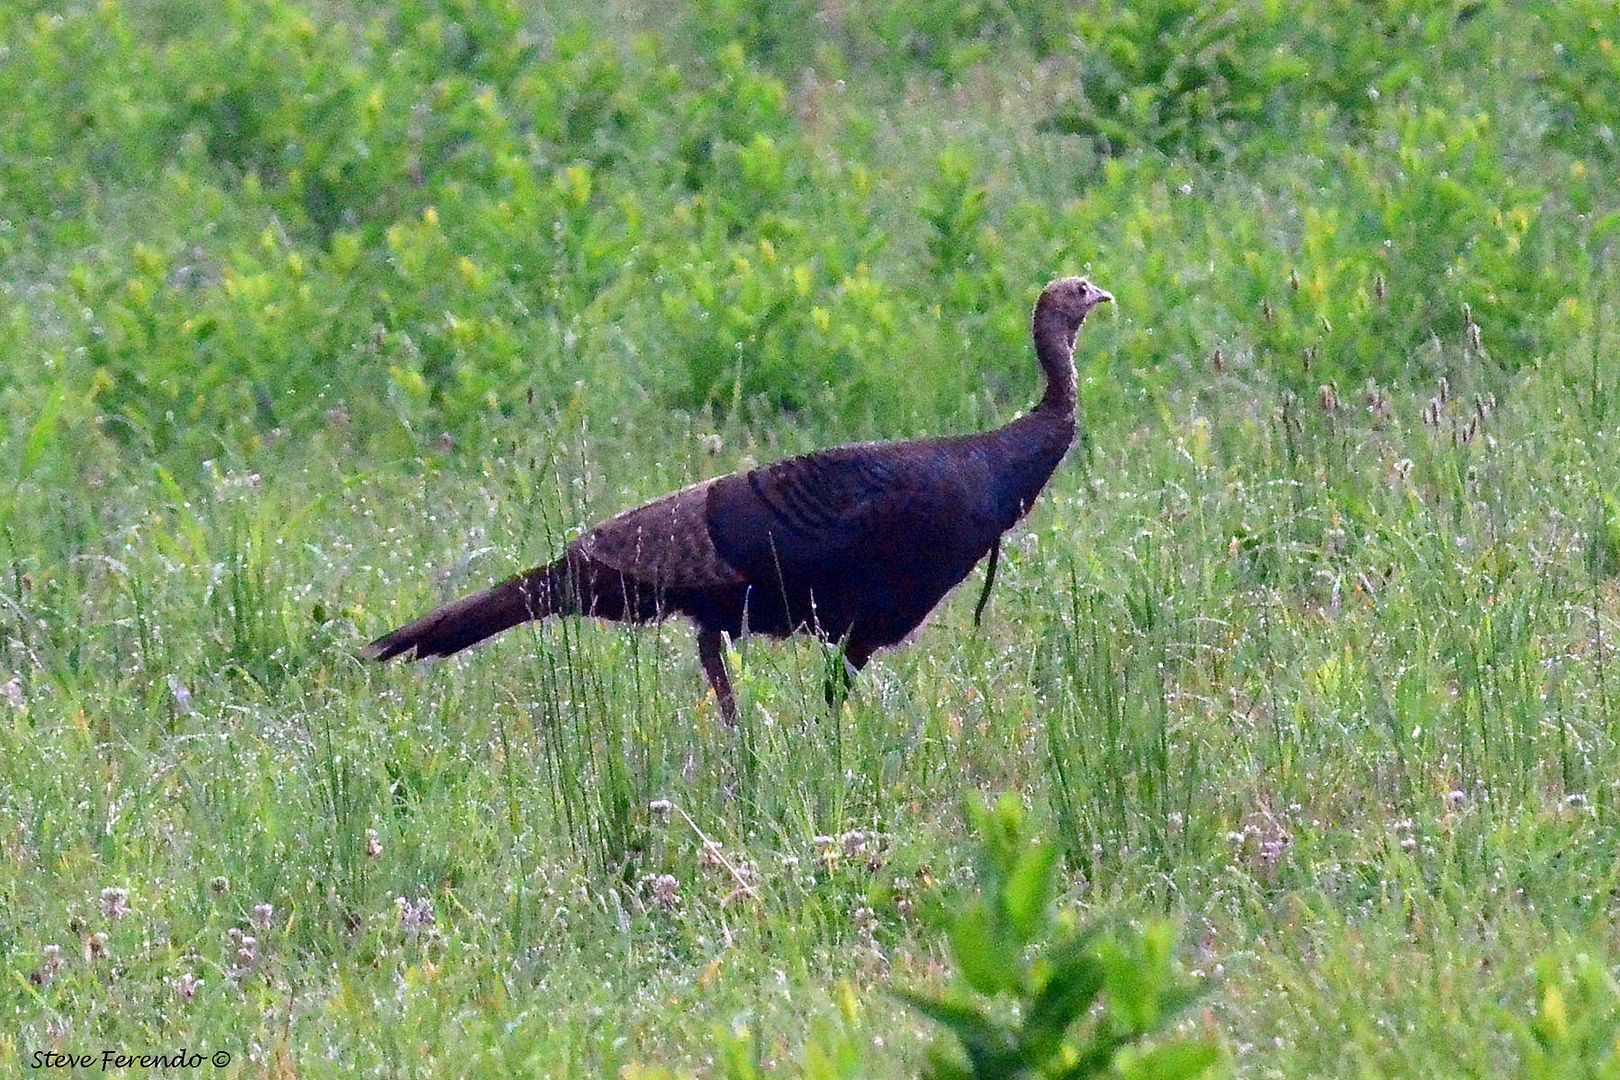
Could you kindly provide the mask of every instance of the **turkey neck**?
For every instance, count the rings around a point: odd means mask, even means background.
[[[1068,414],[1072,422],[1077,403],[1076,372],[1073,360],[1074,348],[1080,324],[1060,313],[1039,307],[1032,317],[1032,331],[1037,357],[1045,379],[1045,390],[1038,407]]]
[[[984,447],[991,474],[991,499],[994,512],[1004,528],[1009,528],[1028,510],[1072,444],[1076,432],[1077,390],[1073,352],[1079,325],[1055,312],[1036,310],[1032,327],[1036,353],[1045,378],[1044,393],[1035,408],[1012,422],[985,435]]]

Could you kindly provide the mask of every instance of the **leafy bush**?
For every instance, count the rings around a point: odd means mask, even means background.
[[[1601,243],[1614,121],[1594,89],[1615,74],[1598,3],[1561,6],[1542,21],[1499,5],[1313,2],[1300,18],[1257,0],[1217,9],[1176,0],[1091,6],[928,3],[792,10],[715,2],[615,38],[584,9],[541,19],[507,0],[421,0],[377,10],[244,0],[204,8],[110,3],[45,15],[17,6],[0,86],[17,105],[0,123],[0,174],[15,209],[0,254],[30,289],[27,343],[63,358],[105,436],[144,454],[255,453],[280,436],[317,432],[335,407],[392,450],[446,431],[492,431],[530,403],[645,401],[649,408],[772,410],[819,415],[847,433],[954,427],[1014,409],[1030,392],[1027,304],[1045,277],[1091,267],[1122,295],[1122,321],[1087,333],[1088,402],[1100,418],[1220,348],[1299,393],[1436,375],[1432,338],[1455,342],[1476,326],[1493,364],[1510,371],[1592,339],[1585,297],[1602,295],[1561,253]],[[1023,58],[1029,74],[1016,108],[982,131],[955,120]]]
[[[1047,129],[1085,136],[1109,155],[1144,148],[1205,162],[1271,149],[1271,140],[1254,138],[1260,128],[1293,129],[1310,110],[1325,107],[1354,126],[1371,121],[1382,99],[1436,91],[1450,60],[1487,44],[1492,30],[1476,4],[1440,5],[1413,0],[1374,5],[1325,0],[1290,8],[1255,0],[1215,6],[1184,0],[1119,3],[1106,0],[1076,19],[1076,92],[1043,124]]]
[[[1045,124],[1051,130],[1087,136],[1109,155],[1145,145],[1167,154],[1209,159],[1232,151],[1243,137],[1245,126],[1262,118],[1270,93],[1299,72],[1293,58],[1271,54],[1266,44],[1276,40],[1281,15],[1258,1],[1216,6],[1189,0],[1153,0],[1149,4],[1105,1],[1078,22],[1079,94]]]
[[[1537,1002],[1535,1018],[1517,1029],[1525,1080],[1556,1080],[1579,1077],[1594,1080],[1614,1080],[1620,1076],[1620,1041],[1615,1037],[1620,1028],[1620,982],[1602,959],[1585,954],[1563,956],[1555,953],[1545,956],[1537,967]]]
[[[926,1075],[941,1080],[1010,1080],[1017,1077],[1079,1078],[1118,1075],[1145,1080],[1174,1080],[1201,1075],[1220,1056],[1212,1045],[1191,1042],[1167,1043],[1144,1051],[1135,1044],[1161,1031],[1196,995],[1173,976],[1171,931],[1163,923],[1106,937],[1050,912],[1058,855],[1056,847],[1028,842],[1021,804],[1009,794],[995,804],[976,804],[969,811],[980,842],[975,895],[962,904],[946,923],[951,950],[965,986],[943,997],[904,992],[900,997],[950,1032],[950,1041],[935,1044]]]
[[[1616,6],[1609,0],[1573,0],[1553,7],[1537,25],[1536,40],[1541,50],[1536,77],[1553,107],[1549,136],[1577,155],[1599,154],[1611,163],[1620,159],[1620,42],[1616,41]]]

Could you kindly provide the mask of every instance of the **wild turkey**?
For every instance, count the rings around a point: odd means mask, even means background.
[[[1090,309],[1114,298],[1084,278],[1064,278],[1046,286],[1034,307],[1031,330],[1046,389],[1035,409],[1003,427],[974,435],[838,447],[709,480],[613,518],[571,543],[559,559],[433,612],[371,643],[363,654],[381,661],[409,653],[414,659],[452,654],[527,620],[565,614],[641,623],[683,613],[696,623],[699,657],[727,723],[736,724],[737,707],[723,657],[722,635],[812,633],[843,646],[845,680],[864,666],[875,650],[903,641],[987,553],[992,558],[975,619],[988,598],[1002,535],[1026,513],[1073,442],[1076,424],[1075,338]]]

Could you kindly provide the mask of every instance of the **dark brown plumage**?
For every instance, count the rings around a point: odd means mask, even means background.
[[[709,480],[613,518],[571,543],[558,560],[451,604],[373,642],[364,653],[373,658],[447,656],[527,620],[565,614],[641,623],[683,613],[696,623],[700,660],[727,721],[735,724],[736,704],[723,659],[722,634],[811,632],[842,645],[848,673],[861,670],[876,649],[900,643],[988,552],[993,576],[1001,536],[1025,514],[1073,442],[1077,416],[1073,342],[1089,310],[1112,297],[1083,278],[1065,278],[1047,285],[1034,308],[1031,331],[1047,385],[1035,409],[1003,427],[974,435],[834,448]]]

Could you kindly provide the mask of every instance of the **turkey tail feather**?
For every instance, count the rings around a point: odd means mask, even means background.
[[[520,574],[489,589],[441,607],[422,618],[381,637],[364,648],[361,655],[382,662],[408,653],[411,660],[451,655],[522,623],[573,610],[566,602],[566,564],[560,560],[554,564]]]

